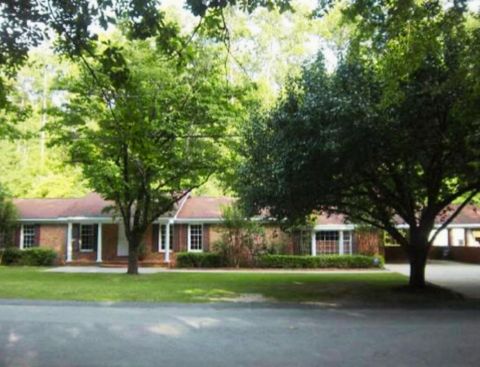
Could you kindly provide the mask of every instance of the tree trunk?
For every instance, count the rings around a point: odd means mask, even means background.
[[[135,239],[129,239],[129,248],[128,263],[128,267],[127,274],[134,275],[138,275],[138,253],[139,241]]]
[[[410,273],[409,284],[410,288],[417,289],[425,288],[426,284],[425,279],[425,271],[426,263],[430,247],[428,243],[412,243],[411,246],[412,246],[409,252],[410,269]]]

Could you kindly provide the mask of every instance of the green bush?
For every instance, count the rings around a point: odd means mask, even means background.
[[[257,258],[257,266],[265,268],[339,268],[343,269],[366,268],[383,268],[383,259],[380,257],[360,255],[333,255],[311,256],[281,255],[262,255]]]
[[[8,247],[10,248],[6,248],[3,252],[2,259],[1,261],[2,265],[12,265],[19,264],[22,257],[22,252],[20,249],[13,247]]]
[[[221,267],[223,264],[221,255],[216,253],[199,253],[179,252],[176,257],[176,266],[182,268],[212,268]]]
[[[37,266],[52,266],[54,263],[57,256],[56,252],[52,249],[40,248],[33,248],[29,249],[21,250],[17,248],[8,248],[4,250],[1,262],[4,265],[14,265]]]

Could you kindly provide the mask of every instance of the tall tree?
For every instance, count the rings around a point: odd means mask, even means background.
[[[291,82],[283,99],[269,115],[258,117],[247,131],[245,147],[246,164],[240,169],[238,189],[244,201],[253,212],[267,206],[275,217],[303,218],[314,210],[346,214],[351,221],[366,223],[386,231],[402,246],[409,258],[411,270],[410,283],[411,287],[424,287],[426,258],[434,238],[480,190],[479,152],[480,104],[480,29],[466,30],[464,9],[461,5],[445,10],[434,0],[427,5],[412,1],[409,10],[410,17],[407,23],[389,30],[387,39],[380,37],[375,43],[383,52],[373,52],[372,43],[353,40],[348,54],[332,74],[326,73],[322,57],[305,68],[302,79]],[[400,221],[409,225],[409,231],[401,233],[396,226]],[[438,217],[444,223],[434,231]],[[448,207],[455,200],[461,200],[458,206]]]
[[[70,73],[70,64],[65,61],[61,62],[48,50],[35,50],[30,53],[28,62],[18,71],[9,97],[13,104],[23,111],[28,111],[27,115],[21,120],[17,114],[10,118],[16,118],[15,128],[17,135],[15,139],[5,139],[0,146],[0,184],[4,186],[13,197],[53,197],[80,196],[87,191],[79,168],[64,165],[65,151],[58,147],[48,147],[46,143],[49,139],[47,132],[42,129],[48,120],[48,109],[60,103],[65,93],[61,91],[54,90],[56,76]]]
[[[4,246],[13,245],[13,241],[15,228],[17,221],[18,214],[15,206],[12,202],[10,198],[4,190],[0,190],[0,246]]]
[[[0,3],[0,138],[16,138],[20,136],[14,125],[24,116],[24,112],[13,103],[9,97],[12,92],[13,80],[19,68],[26,62],[30,50],[53,39],[56,52],[73,60],[81,59],[83,54],[94,55],[94,42],[98,37],[99,31],[113,25],[121,23],[128,31],[131,38],[144,38],[150,35],[162,33],[163,15],[158,9],[156,0],[5,0]]]
[[[71,95],[68,102],[59,113],[61,118],[50,126],[50,131],[57,133],[57,143],[67,146],[73,162],[79,163],[90,186],[107,199],[115,201],[114,210],[123,221],[129,246],[128,274],[138,274],[138,249],[148,226],[194,188],[198,187],[222,166],[221,149],[231,121],[242,113],[235,89],[226,84],[222,68],[213,53],[197,44],[190,44],[189,51],[195,53],[185,60],[166,56],[163,49],[150,40],[136,42],[110,41],[97,48],[101,54],[81,65],[78,77],[65,83]]]

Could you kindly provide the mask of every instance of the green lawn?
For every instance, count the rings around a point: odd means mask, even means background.
[[[49,273],[37,268],[23,267],[0,267],[0,298],[38,299],[49,300],[116,301],[177,302],[201,302],[259,299],[287,302],[322,302],[340,304],[359,302],[397,305],[402,304],[447,301],[456,299],[450,292],[439,290],[431,291],[426,294],[414,294],[397,289],[407,284],[407,279],[402,275],[391,273],[340,274],[298,274],[178,273],[163,273],[135,276],[130,276],[123,274],[73,274]]]

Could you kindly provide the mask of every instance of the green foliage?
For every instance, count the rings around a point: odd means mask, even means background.
[[[1,16],[0,27],[0,80],[0,137],[15,135],[15,124],[18,120],[20,113],[16,111],[17,116],[6,119],[4,115],[15,110],[15,106],[7,95],[12,92],[9,86],[9,82],[15,75],[19,67],[27,61],[29,51],[49,40],[52,35],[56,35],[54,46],[58,54],[74,59],[81,58],[83,54],[91,54],[95,51],[93,41],[97,39],[99,27],[92,27],[93,24],[98,24],[105,30],[111,25],[118,22],[124,24],[132,37],[143,37],[147,34],[155,33],[151,28],[157,29],[156,25],[161,24],[162,14],[158,11],[156,0],[122,0],[94,1],[84,0],[28,1],[6,0],[0,3],[0,12]]]
[[[57,257],[57,253],[53,249],[39,248],[32,248],[23,250],[13,247],[9,247],[4,250],[1,262],[4,265],[11,265],[34,266],[53,266]]]
[[[385,18],[390,25],[399,25],[388,35],[378,53],[365,42],[354,42],[333,73],[327,73],[322,56],[306,67],[302,77],[291,81],[277,107],[269,114],[256,116],[245,132],[244,154],[247,162],[238,172],[238,192],[251,213],[267,207],[276,218],[303,218],[314,210],[345,213],[351,221],[366,223],[385,230],[408,252],[410,259],[420,259],[424,266],[436,217],[440,215],[446,224],[457,212],[443,210],[457,198],[465,197],[464,204],[480,191],[480,153],[479,147],[480,108],[480,31],[466,29],[463,13],[456,7],[446,10],[441,7],[432,7],[426,14],[417,8],[419,15],[410,20],[407,28],[399,21]],[[395,227],[398,220],[408,223],[410,230],[406,236]]]
[[[0,186],[0,234],[3,238],[3,244],[8,245],[12,243],[9,243],[13,238],[15,228],[18,215],[16,207],[5,193]]]
[[[22,252],[20,249],[13,247],[7,247],[2,251],[1,264],[4,265],[16,265],[20,264],[22,257]]]
[[[212,253],[199,253],[181,252],[176,254],[176,266],[180,268],[215,268],[220,267],[224,265],[220,254]]]
[[[78,197],[84,195],[88,190],[78,167],[67,166],[64,162],[66,154],[64,149],[57,147],[48,147],[50,136],[43,128],[49,119],[48,109],[60,103],[65,96],[63,91],[55,90],[55,80],[57,75],[75,74],[75,67],[67,62],[61,62],[48,51],[44,50],[30,53],[28,63],[17,72],[16,80],[12,87],[15,92],[10,95],[15,104],[28,111],[28,115],[21,119],[15,116],[18,136],[15,140],[4,140],[0,146],[0,182],[9,192],[14,197]]]
[[[56,135],[56,143],[67,148],[72,163],[79,164],[90,187],[106,198],[114,201],[117,214],[122,217],[126,227],[126,235],[132,248],[136,249],[148,226],[189,192],[203,183],[222,167],[223,161],[221,156],[224,139],[233,120],[242,114],[238,90],[225,82],[222,66],[208,48],[195,43],[196,61],[182,63],[168,57],[150,41],[127,41],[121,39],[98,44],[98,54],[80,67],[80,76],[62,81],[62,86],[70,92],[69,101],[63,108],[56,110],[58,119],[49,125],[49,131]]]
[[[221,229],[222,235],[220,242],[214,244],[214,248],[222,257],[225,264],[229,266],[239,267],[241,265],[251,265],[258,252],[265,248],[265,241],[264,230],[260,223],[247,217],[238,205],[233,204],[223,208],[222,213],[223,220]]]
[[[207,11],[221,10],[230,6],[237,6],[246,11],[251,12],[259,7],[265,7],[269,10],[277,9],[281,11],[291,10],[290,0],[251,0],[247,1],[245,0],[226,0],[214,1],[192,0],[187,0],[186,2],[188,10],[189,8],[193,14],[197,16],[203,16],[207,15]]]
[[[380,257],[367,256],[361,255],[333,255],[311,256],[283,255],[263,255],[258,257],[257,262],[257,266],[263,268],[284,268],[288,269],[301,268],[340,268],[344,269],[365,268],[383,268],[383,259]]]

